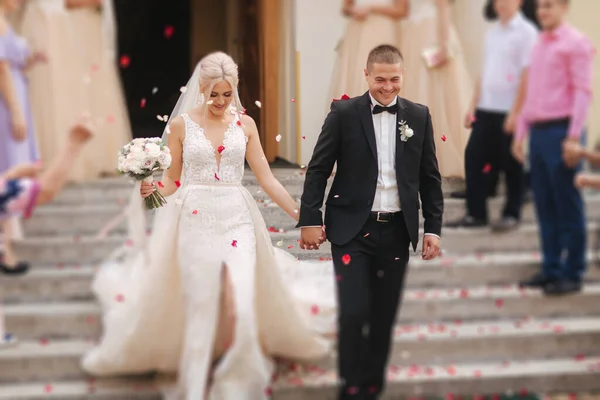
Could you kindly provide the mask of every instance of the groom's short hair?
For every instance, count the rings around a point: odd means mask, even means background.
[[[403,61],[403,56],[401,52],[398,48],[392,45],[384,44],[376,47],[371,50],[368,56],[367,63],[367,69],[370,69],[373,63],[390,64],[395,64],[399,63]]]

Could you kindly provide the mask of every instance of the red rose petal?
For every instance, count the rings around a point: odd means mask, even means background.
[[[41,341],[39,341],[42,346],[47,346],[49,343],[49,339],[45,338],[41,339],[39,340]]]
[[[476,378],[480,378],[482,376],[482,372],[480,370],[476,370],[474,371],[474,375]]]
[[[174,182],[177,187],[179,188],[181,186],[181,182],[178,180],[177,180]]]
[[[197,210],[193,210],[192,213],[192,215],[197,215],[198,213],[198,211]]]
[[[130,66],[131,61],[129,56],[127,55],[122,55],[120,58],[120,64],[122,68],[126,68]]]
[[[311,308],[311,314],[313,315],[317,315],[319,312],[319,307],[315,305],[314,304]]]
[[[444,143],[447,139],[445,135],[442,135],[441,139]]]
[[[268,386],[265,390],[265,394],[267,397],[271,397],[273,392],[272,393],[272,389],[269,387]]]
[[[585,355],[581,354],[579,354],[575,356],[575,360],[578,361],[583,361],[585,359]]]
[[[341,98],[342,100],[346,100],[351,98],[347,95],[347,94],[343,94]]]
[[[351,256],[347,254],[346,254],[342,256],[342,263],[347,266],[348,265],[350,264],[351,260]]]
[[[119,294],[115,296],[115,300],[118,302],[124,302],[125,299],[124,296],[125,295]]]
[[[490,172],[492,168],[491,165],[492,164],[486,164],[483,169],[482,172],[486,174]]]
[[[146,106],[146,99],[144,98],[143,97],[140,101],[140,107],[143,108]]]
[[[498,308],[502,308],[504,304],[504,300],[502,299],[497,299],[495,302],[495,306]]]
[[[347,391],[348,394],[353,395],[358,394],[359,390],[359,388],[355,386],[348,388]]]
[[[220,179],[215,171],[214,178],[218,181],[220,181]]]
[[[173,36],[174,32],[174,27],[170,25],[167,25],[164,30],[164,34],[165,38],[169,39]]]
[[[127,241],[126,239],[125,246],[129,247],[133,247],[134,243],[134,241],[130,239],[128,239]]]
[[[306,138],[306,136],[302,136],[302,139],[305,140]]]
[[[157,184],[160,188],[164,188],[164,184],[160,181],[158,181]]]
[[[238,126],[242,126],[242,124],[240,120],[238,120],[237,123]]]
[[[225,149],[226,148],[222,145],[220,145],[217,150],[220,155]]]
[[[231,244],[232,247],[237,247],[237,242],[238,244],[237,240],[233,240]]]
[[[49,384],[48,384],[44,386],[44,392],[47,393],[52,393],[53,389],[53,385]]]
[[[296,101],[295,99],[291,99],[291,100],[294,104]]]

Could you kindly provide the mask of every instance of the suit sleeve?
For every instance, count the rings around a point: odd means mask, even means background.
[[[426,109],[427,114],[426,131],[423,144],[420,169],[420,181],[419,190],[422,206],[422,212],[424,220],[424,232],[441,236],[443,208],[443,196],[441,178],[438,166],[431,116],[428,109]]]
[[[304,188],[301,199],[301,203],[298,227],[309,226],[323,226],[323,219],[321,209],[323,202],[328,179],[331,175],[334,165],[338,158],[340,143],[340,114],[339,107],[334,101],[331,105],[330,111],[326,118],[314,149],[312,157],[308,165],[305,177]]]

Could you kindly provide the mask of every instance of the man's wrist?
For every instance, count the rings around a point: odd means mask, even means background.
[[[425,233],[424,236],[433,236],[441,240],[441,238],[438,234],[430,233]]]

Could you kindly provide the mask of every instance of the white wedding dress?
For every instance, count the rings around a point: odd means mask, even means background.
[[[88,373],[100,376],[139,373],[154,371],[179,372],[178,386],[165,395],[170,399],[204,400],[220,306],[223,262],[227,265],[235,296],[236,318],[233,343],[215,369],[208,398],[212,400],[254,400],[267,399],[266,389],[270,384],[274,370],[273,356],[297,360],[311,360],[327,356],[331,344],[321,335],[335,330],[335,286],[332,262],[303,262],[272,245],[265,223],[253,197],[242,185],[247,138],[235,119],[226,132],[220,166],[215,157],[215,149],[203,133],[203,129],[183,113],[185,122],[182,185],[155,218],[152,235],[148,237],[140,220],[145,215],[139,193],[130,207],[130,239],[125,247],[100,268],[94,283],[94,290],[102,305],[104,316],[104,334],[100,344],[84,357],[83,366]],[[262,354],[261,341],[268,355]]]

